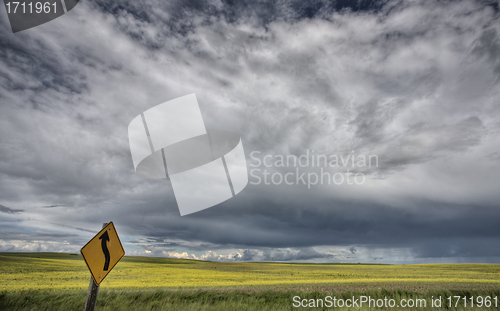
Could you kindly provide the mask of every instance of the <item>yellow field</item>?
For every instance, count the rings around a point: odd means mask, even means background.
[[[102,283],[100,288],[113,289],[199,288],[274,286],[284,287],[343,287],[358,288],[364,286],[397,287],[434,288],[460,288],[479,289],[500,288],[500,264],[449,264],[427,265],[375,265],[353,264],[300,264],[278,263],[220,263],[161,258],[133,257],[124,257]],[[72,290],[87,289],[89,281],[90,274],[80,255],[72,254],[24,253],[0,253],[0,291],[39,290]]]

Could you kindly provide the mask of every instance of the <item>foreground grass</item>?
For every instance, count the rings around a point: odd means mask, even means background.
[[[100,311],[123,310],[238,310],[293,310],[293,297],[298,296],[304,299],[317,301],[329,295],[333,297],[345,299],[367,295],[374,299],[395,299],[398,305],[402,299],[426,299],[425,305],[408,309],[429,310],[435,310],[441,308],[433,308],[430,302],[432,298],[442,297],[442,309],[457,310],[499,310],[496,306],[484,307],[464,308],[462,304],[456,308],[453,304],[451,308],[446,307],[446,297],[453,296],[470,297],[487,296],[500,297],[500,291],[440,290],[431,290],[423,292],[416,292],[401,290],[372,290],[360,292],[356,291],[310,291],[288,290],[278,289],[252,290],[167,290],[127,292],[121,291],[106,291],[99,293],[96,309]],[[19,311],[83,310],[86,292],[82,291],[60,292],[30,291],[17,292],[0,294],[0,310]],[[303,310],[327,310],[332,308],[301,308]],[[369,310],[365,304],[362,308],[343,308],[351,310]],[[386,310],[392,309],[383,307],[375,309]]]
[[[391,265],[266,263],[221,263],[162,258],[124,257],[101,285],[96,310],[293,310],[293,297],[298,295],[302,299],[317,299],[329,296],[346,299],[363,295],[376,299],[386,297],[395,299],[398,303],[403,299],[425,299],[428,304],[424,307],[414,308],[421,310],[436,310],[431,305],[431,298],[441,296],[444,310],[447,297],[453,296],[470,297],[487,296],[500,298],[500,265],[488,264]],[[80,255],[55,253],[0,253],[0,310],[82,310],[84,305],[90,274]],[[466,308],[461,304],[458,309],[452,306],[451,310],[498,310],[498,306]],[[352,310],[367,309],[366,304],[364,308],[343,308]]]
[[[490,264],[448,264],[426,265],[376,265],[354,264],[313,264],[281,263],[222,263],[163,258],[133,257],[124,257],[102,283],[101,288],[106,289],[142,290],[148,289],[226,288],[271,287],[304,287],[325,290],[341,288],[345,290],[388,288],[393,289],[423,290],[434,289],[460,289],[491,290],[500,288],[500,265]],[[42,253],[0,253],[0,291],[53,290],[85,290],[88,286],[90,274],[80,254]]]

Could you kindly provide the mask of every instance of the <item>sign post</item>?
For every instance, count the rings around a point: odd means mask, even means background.
[[[86,300],[85,304],[85,308],[84,311],[94,311],[97,299],[98,292],[99,288],[99,286],[95,284],[95,283],[92,276],[91,277]]]
[[[96,302],[99,288],[99,286],[95,284],[94,280],[92,275],[91,274],[90,280],[85,306],[84,311],[94,311]],[[108,223],[103,223],[102,229],[103,228],[104,229]]]
[[[81,253],[91,273],[90,282],[84,311],[93,311],[96,303],[100,283],[104,279],[123,256],[124,256],[125,252],[117,234],[113,222],[103,224],[103,229],[96,235],[81,249]]]

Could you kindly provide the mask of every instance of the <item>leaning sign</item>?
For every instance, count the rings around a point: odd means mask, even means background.
[[[94,282],[98,286],[123,256],[124,256],[125,252],[117,234],[116,229],[111,221],[81,249],[81,253],[92,275]]]

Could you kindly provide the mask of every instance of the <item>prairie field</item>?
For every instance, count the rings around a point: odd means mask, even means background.
[[[487,296],[500,298],[500,264],[440,264],[416,265],[325,264],[285,263],[223,263],[164,258],[138,257],[124,257],[101,284],[96,310],[287,310],[294,309],[292,298],[298,296],[305,298],[319,298],[329,295],[339,297],[370,295],[374,297],[432,297],[456,295],[463,296]],[[0,310],[81,310],[83,306],[90,278],[90,274],[85,263],[79,254],[48,253],[0,253]],[[499,309],[493,305],[484,310]],[[482,309],[475,306],[473,310]]]

